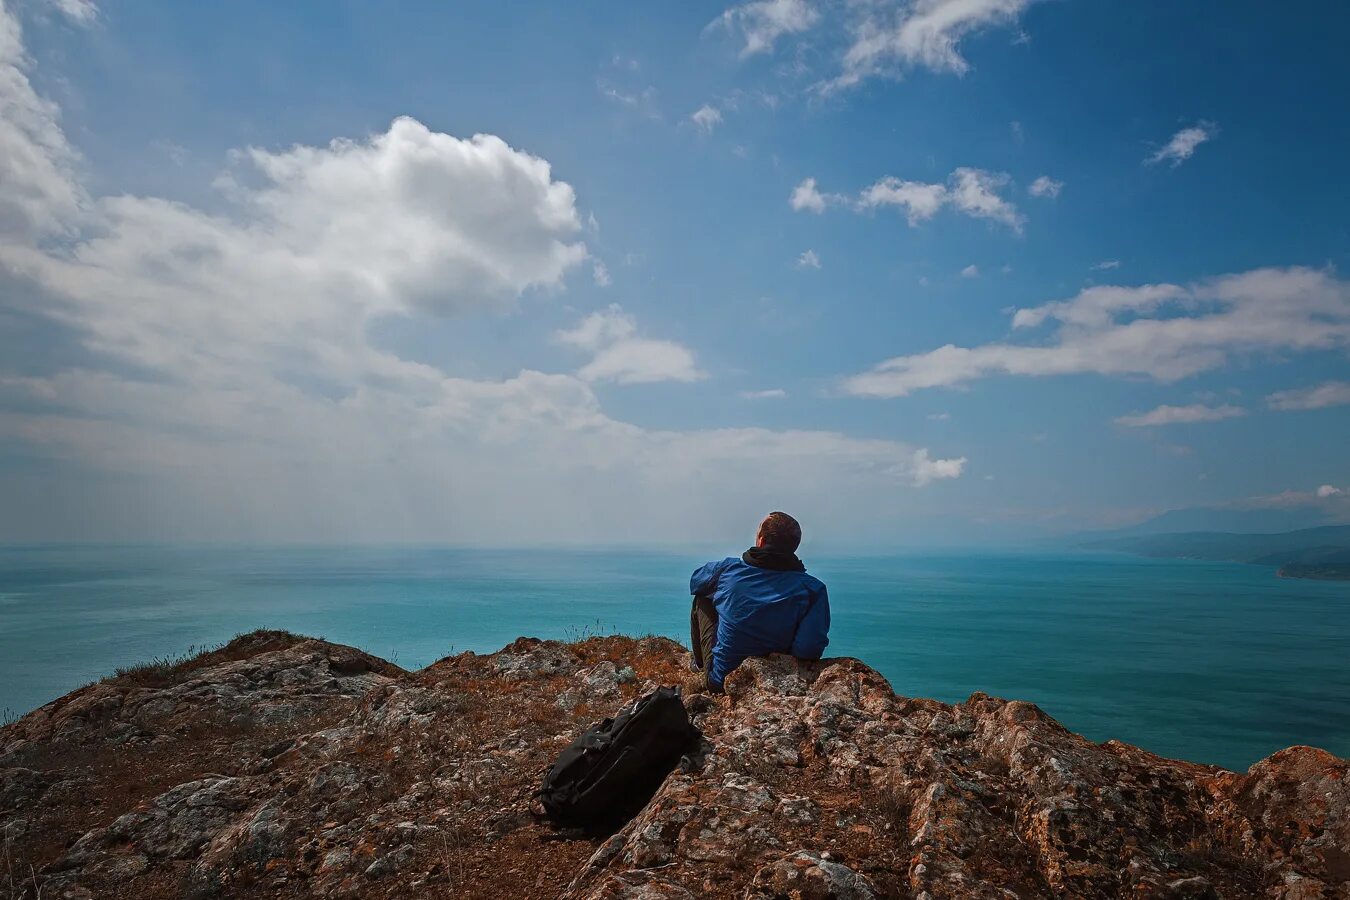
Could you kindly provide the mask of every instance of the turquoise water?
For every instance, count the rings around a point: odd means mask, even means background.
[[[918,555],[890,557],[808,557],[808,566],[830,586],[834,618],[829,655],[856,655],[885,674],[899,693],[959,702],[975,690],[1034,701],[1071,728],[1099,741],[1114,737],[1169,756],[1241,768],[1282,747],[1305,742],[1350,757],[1350,584],[1276,579],[1269,569],[1228,564],[1150,560],[1120,556]],[[216,642],[257,627],[283,628],[353,645],[414,668],[456,651],[493,651],[520,634],[565,638],[589,631],[664,634],[688,642],[687,576],[707,555],[634,551],[493,551],[435,548],[237,548],[0,546],[0,709],[23,713],[119,666]]]

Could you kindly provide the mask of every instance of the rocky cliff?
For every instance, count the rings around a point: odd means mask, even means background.
[[[1121,743],[1094,744],[1064,729],[1031,704],[977,694],[958,706],[895,695],[882,676],[854,659],[801,663],[785,657],[749,661],[728,680],[726,696],[691,699],[707,744],[681,764],[639,816],[612,836],[559,831],[531,819],[526,806],[542,771],[579,730],[657,683],[681,683],[689,656],[667,639],[594,638],[569,645],[522,639],[492,655],[461,654],[412,673],[353,649],[276,632],[258,632],[178,666],[151,667],[80,689],[0,730],[0,822],[4,845],[0,892],[32,897],[338,897],[799,898],[1264,897],[1292,900],[1350,897],[1350,764],[1318,749],[1291,747],[1240,773],[1164,759]]]

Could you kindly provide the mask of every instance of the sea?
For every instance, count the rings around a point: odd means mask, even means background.
[[[855,656],[885,674],[898,694],[959,702],[975,691],[1034,702],[1069,728],[1096,742],[1116,738],[1165,756],[1241,769],[1285,746],[1308,743],[1350,757],[1350,583],[1280,579],[1267,567],[1083,553],[991,553],[805,556],[809,570],[828,583],[833,617],[828,655]],[[572,640],[594,634],[666,635],[688,644],[689,573],[707,559],[728,555],[707,550],[563,549],[493,550],[439,547],[43,546],[0,546],[0,710],[8,720],[127,665],[215,645],[257,627],[285,629],[359,647],[411,669],[461,651],[492,652],[521,635]]]

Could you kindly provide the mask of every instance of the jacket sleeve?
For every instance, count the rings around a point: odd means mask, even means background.
[[[819,659],[828,644],[828,633],[830,625],[830,614],[828,597],[826,588],[822,585],[819,593],[815,598],[799,625],[791,647],[791,655],[801,659]]]
[[[690,594],[696,596],[710,596],[716,588],[718,579],[725,560],[708,563],[693,572],[690,583]]]

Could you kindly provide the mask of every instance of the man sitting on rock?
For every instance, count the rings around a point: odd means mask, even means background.
[[[725,677],[748,657],[783,651],[801,659],[818,659],[827,645],[830,616],[826,585],[807,573],[796,553],[802,534],[799,523],[784,512],[772,512],[760,524],[755,545],[740,556],[708,563],[694,572],[691,581],[693,604],[691,615],[693,667],[702,674],[701,686],[720,693]]]

